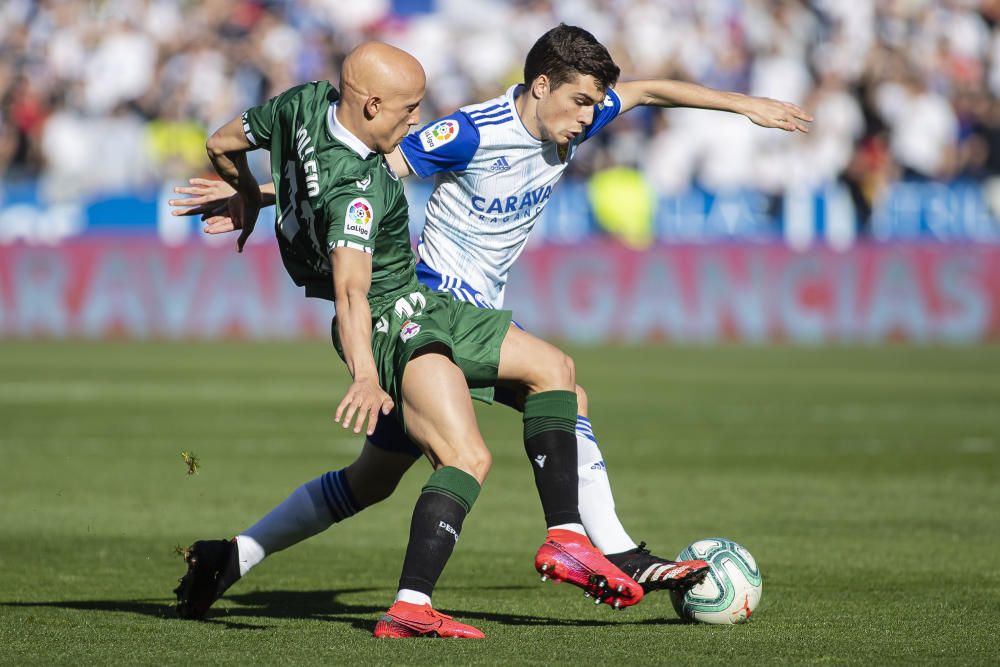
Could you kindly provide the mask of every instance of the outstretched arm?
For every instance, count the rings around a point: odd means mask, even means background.
[[[621,101],[621,114],[638,105],[666,107],[685,107],[724,111],[743,115],[761,127],[782,129],[791,132],[797,131],[809,132],[808,123],[814,118],[797,105],[768,98],[748,96],[743,94],[716,90],[692,83],[666,79],[659,80],[636,81],[620,83],[614,89]]]
[[[238,228],[228,213],[229,201],[237,192],[227,181],[198,178],[190,178],[187,186],[177,186],[173,189],[176,194],[190,195],[185,198],[175,198],[168,200],[168,205],[172,207],[171,216],[200,216],[205,225],[203,231],[208,234],[219,234],[232,232]],[[411,175],[410,168],[398,147],[385,157],[390,167],[397,176],[401,178]],[[260,183],[261,207],[273,206],[275,202],[275,190],[273,182]]]

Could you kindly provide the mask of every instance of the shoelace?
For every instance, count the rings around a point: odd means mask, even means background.
[[[445,620],[452,620],[451,616],[444,614],[435,610],[428,605],[423,605],[426,607],[423,613],[425,613],[433,618],[441,618]]]

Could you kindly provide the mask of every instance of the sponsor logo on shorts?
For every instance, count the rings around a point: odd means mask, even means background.
[[[458,135],[460,127],[457,121],[445,119],[424,130],[420,134],[420,140],[423,146],[426,151],[432,151],[454,140]]]
[[[374,217],[372,206],[367,199],[360,197],[351,201],[346,209],[344,228],[345,233],[367,240],[370,239],[372,222]]]
[[[407,320],[402,326],[400,332],[400,337],[401,341],[406,342],[411,339],[419,333],[422,327],[417,323]]]

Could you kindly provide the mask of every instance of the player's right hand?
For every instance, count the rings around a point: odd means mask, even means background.
[[[379,414],[388,415],[395,405],[392,399],[379,385],[377,381],[363,379],[353,381],[346,394],[338,406],[335,415],[335,422],[340,423],[344,429],[348,428],[352,419],[356,416],[353,432],[360,433],[362,426],[367,419],[368,424],[366,433],[369,437],[374,433]]]

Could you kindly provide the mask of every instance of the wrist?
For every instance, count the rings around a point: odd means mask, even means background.
[[[356,382],[373,382],[378,384],[378,373],[374,366],[369,366],[365,364],[358,367],[352,365],[350,368],[352,379]]]
[[[742,93],[730,92],[727,95],[727,102],[731,111],[746,116],[750,115],[751,110],[751,97]]]

